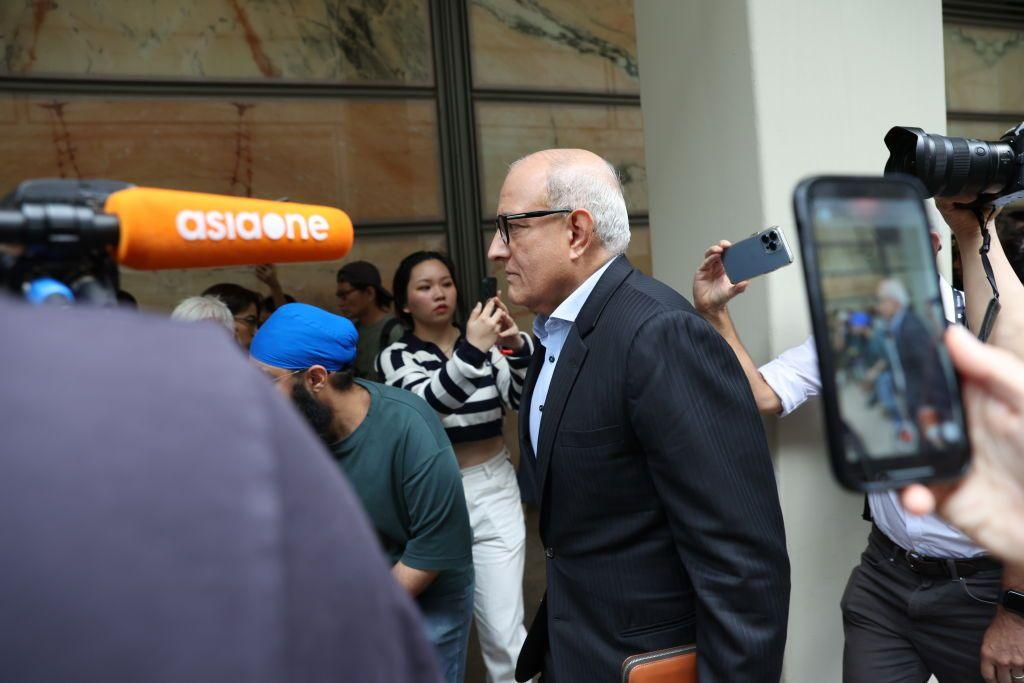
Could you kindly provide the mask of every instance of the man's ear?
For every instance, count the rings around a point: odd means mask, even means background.
[[[933,252],[937,254],[941,251],[941,237],[938,232],[933,230],[934,231],[930,231],[930,236],[931,244]]]
[[[596,233],[596,225],[592,215],[585,209],[576,209],[568,216],[569,226],[569,239],[570,259],[576,260],[582,257],[591,245],[598,241]]]
[[[321,365],[313,365],[308,369],[304,375],[303,380],[307,388],[310,392],[315,394],[321,391],[327,386],[328,378],[330,373]]]

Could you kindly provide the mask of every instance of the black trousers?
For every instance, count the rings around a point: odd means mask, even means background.
[[[980,672],[980,649],[983,636],[995,615],[996,605],[982,602],[975,598],[995,603],[1000,595],[1002,575],[1001,569],[979,572],[963,580],[966,586],[953,579],[924,577],[914,572],[873,539],[869,539],[868,546],[850,577],[841,602],[845,636],[843,663],[843,683],[924,683],[934,674],[941,683],[983,682]]]

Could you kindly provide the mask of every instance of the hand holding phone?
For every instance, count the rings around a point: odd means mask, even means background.
[[[914,481],[934,481],[957,476],[968,462],[969,449],[958,381],[941,336],[946,324],[922,194],[911,180],[896,178],[821,177],[802,182],[795,191],[794,202],[822,384],[829,447],[834,474],[843,485],[854,490],[875,490],[901,486]]]
[[[777,226],[773,226],[734,244],[726,250],[722,257],[723,264],[727,274],[733,285],[776,270],[792,263],[793,256],[782,232]]]

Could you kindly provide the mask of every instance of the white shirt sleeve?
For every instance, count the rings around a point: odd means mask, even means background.
[[[760,374],[780,399],[782,406],[781,416],[788,415],[810,398],[819,395],[821,391],[821,382],[814,337],[809,337],[803,344],[787,350],[777,357],[759,368]]]

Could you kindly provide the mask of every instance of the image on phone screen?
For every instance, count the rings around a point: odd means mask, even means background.
[[[832,187],[824,180],[810,190],[807,209],[816,255],[819,327],[824,328],[830,372],[842,443],[842,455],[852,476],[865,481],[883,479],[899,468],[909,477],[917,469],[923,478],[953,475],[962,465],[967,445],[956,374],[941,338],[952,310],[946,313],[942,288],[947,288],[948,307],[952,308],[952,289],[938,278],[927,217],[921,200],[909,185],[890,185],[879,179],[879,188],[840,183]]]

